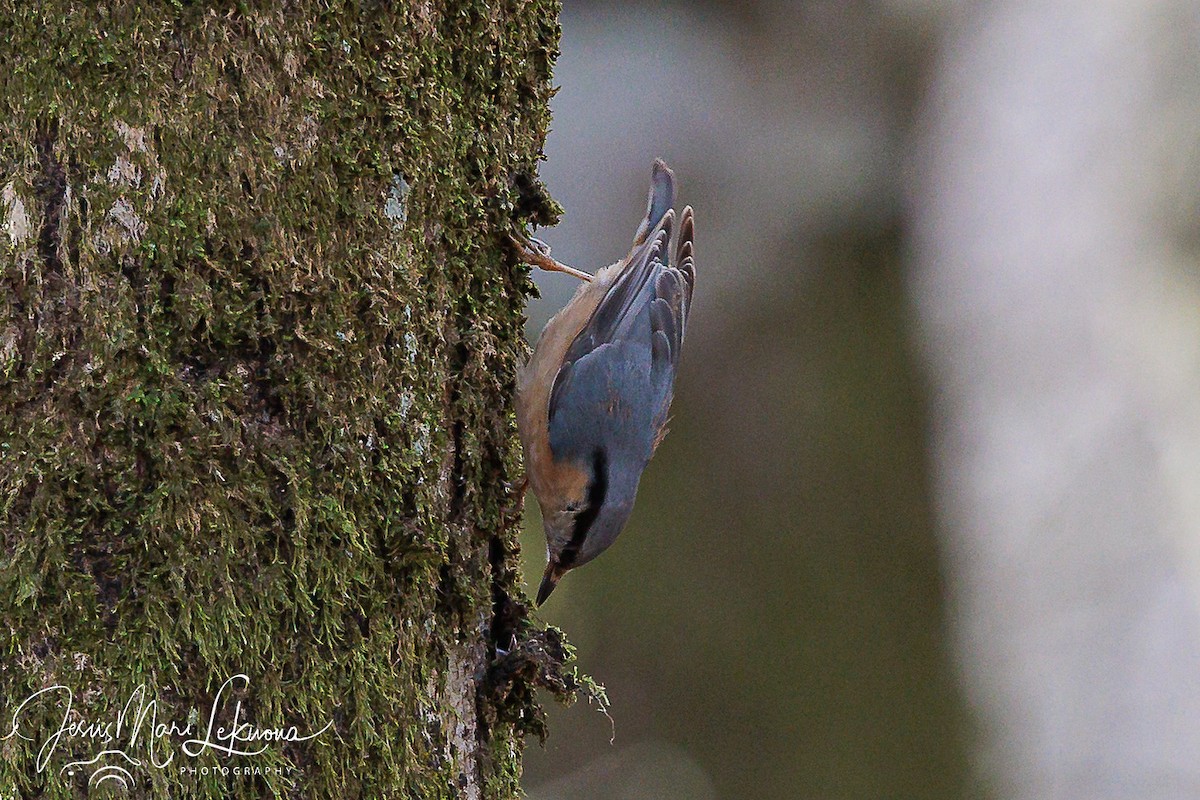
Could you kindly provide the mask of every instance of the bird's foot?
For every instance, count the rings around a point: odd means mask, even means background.
[[[550,248],[544,243],[539,240],[519,235],[510,234],[509,238],[524,262],[548,271],[561,272],[585,281],[591,281],[593,276],[586,272],[568,266],[550,257]]]

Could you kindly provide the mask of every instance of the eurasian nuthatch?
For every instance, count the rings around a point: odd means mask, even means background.
[[[546,600],[564,573],[595,558],[613,543],[631,514],[641,475],[663,437],[694,284],[692,208],[682,209],[672,252],[672,233],[676,224],[674,175],[660,159],[653,166],[647,214],[636,232],[631,251],[623,259],[591,276],[553,260],[544,247],[513,237],[527,263],[581,277],[584,281],[567,305],[547,323],[528,363],[519,373],[516,400],[517,420],[524,451],[527,477],[542,510],[548,561],[537,597],[538,606]]]

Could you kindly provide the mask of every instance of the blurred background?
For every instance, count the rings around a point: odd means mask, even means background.
[[[551,739],[527,750],[525,786],[532,800],[770,798],[1198,798],[1200,786],[1200,5],[1182,0],[953,3],[925,0],[644,4],[565,1],[555,114],[542,175],[567,212],[559,227],[538,233],[564,262],[592,271],[622,256],[641,217],[652,158],[665,157],[697,214],[698,283],[669,435],[644,476],[634,517],[615,547],[566,579],[541,612],[576,644],[580,669],[607,687],[613,723],[585,704],[551,710]],[[543,298],[530,304],[530,340],[576,288],[568,276],[538,274]],[[533,595],[545,561],[540,521],[531,495],[524,543],[527,590]]]

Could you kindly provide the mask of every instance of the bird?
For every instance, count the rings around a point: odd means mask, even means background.
[[[612,545],[631,515],[641,475],[665,434],[682,344],[686,330],[695,279],[693,208],[685,207],[675,219],[675,175],[661,158],[653,163],[647,208],[627,256],[592,275],[554,260],[541,242],[509,234],[526,264],[573,275],[583,281],[567,305],[546,324],[527,363],[518,372],[515,400],[517,424],[525,461],[526,478],[541,508],[548,560],[535,601],[540,608],[566,572],[591,561]]]

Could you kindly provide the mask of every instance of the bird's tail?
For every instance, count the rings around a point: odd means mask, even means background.
[[[674,205],[676,192],[674,174],[662,159],[656,159],[653,165],[651,183],[648,195],[648,206],[646,216],[641,223],[634,237],[634,247],[643,244],[665,215]]]

